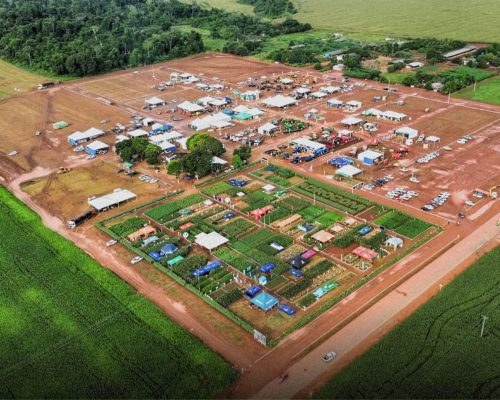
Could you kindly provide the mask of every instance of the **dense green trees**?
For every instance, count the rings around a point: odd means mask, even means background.
[[[121,158],[124,162],[137,161],[141,161],[145,159],[149,164],[153,165],[158,164],[158,160],[160,155],[162,151],[160,147],[150,143],[145,139],[136,138],[129,140],[123,141],[116,144],[116,152]]]
[[[186,4],[176,0],[57,0],[26,0],[20,1],[0,0],[0,56],[20,64],[41,69],[59,75],[67,74],[77,76],[91,75],[125,67],[141,65],[197,53],[204,51],[202,38],[199,33],[176,30],[174,26],[185,25],[200,27],[211,32],[212,36],[224,39],[228,43],[227,52],[244,53],[254,51],[265,37],[311,29],[310,25],[289,19],[277,24],[267,23],[256,17],[214,9],[206,9],[194,4]],[[239,42],[241,46],[230,45]]]
[[[293,4],[290,0],[238,0],[239,3],[246,4],[254,6],[254,10],[255,14],[266,17],[272,18],[276,18],[281,17],[287,14],[291,14],[296,13],[296,9]]]

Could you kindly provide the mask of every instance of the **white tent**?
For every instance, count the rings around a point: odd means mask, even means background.
[[[215,231],[208,234],[203,232],[195,236],[195,243],[204,248],[210,251],[214,250],[230,241],[226,238]]]
[[[351,165],[347,165],[338,169],[335,173],[337,175],[349,178],[352,178],[364,172],[360,169]]]
[[[150,107],[157,107],[162,106],[166,104],[166,101],[161,99],[157,97],[152,97],[146,100],[145,101],[146,105],[147,105]]]
[[[214,164],[225,165],[229,163],[225,160],[216,156],[215,155],[212,159],[212,164]]]
[[[435,143],[440,142],[440,138],[436,136],[430,135],[432,136],[427,136],[425,139],[426,142]]]
[[[315,141],[313,141],[307,138],[302,137],[292,140],[290,144],[302,147],[303,147],[311,151],[314,151],[326,148],[326,146],[325,145]]]
[[[396,129],[395,132],[397,135],[401,135],[407,138],[408,139],[413,139],[417,137],[419,133],[418,130],[408,127],[403,127]]]
[[[341,122],[343,122],[341,123],[347,126],[352,126],[360,124],[365,121],[362,120],[362,119],[354,117],[346,117],[348,118],[344,118]]]
[[[211,127],[221,128],[222,127],[230,126],[231,116],[220,112],[215,114],[193,120],[190,125],[193,129],[197,131],[207,129]]]
[[[317,98],[318,99],[323,98],[327,96],[327,93],[320,91],[316,91],[311,94],[311,97]]]
[[[133,138],[137,138],[141,137],[148,136],[148,132],[144,130],[140,129],[138,129],[128,132],[128,135],[132,137]]]
[[[275,96],[274,96],[264,100],[263,103],[269,107],[282,108],[297,104],[297,101],[293,98],[289,96],[277,95]]]
[[[199,112],[204,110],[204,108],[203,107],[199,105],[188,101],[184,101],[178,105],[178,109],[179,108],[184,111],[191,113]]]
[[[267,134],[272,132],[278,129],[278,126],[269,122],[257,128],[259,134]]]

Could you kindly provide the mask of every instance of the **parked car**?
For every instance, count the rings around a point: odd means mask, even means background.
[[[117,241],[112,239],[113,240],[108,240],[110,241],[106,242],[106,246],[109,247],[117,243]]]

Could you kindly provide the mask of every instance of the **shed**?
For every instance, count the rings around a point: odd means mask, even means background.
[[[251,299],[251,303],[266,312],[270,310],[275,306],[278,304],[278,300],[273,296],[268,293],[264,292],[262,292]]]
[[[339,108],[343,107],[344,103],[342,100],[336,99],[331,99],[327,101],[327,106],[330,107]]]
[[[98,197],[93,197],[88,200],[88,204],[100,212],[119,205],[125,202],[137,198],[136,194],[128,190],[117,188],[112,193]]]
[[[161,99],[157,97],[152,97],[150,98],[145,100],[145,104],[147,107],[154,108],[158,107],[163,106],[166,104],[166,101]]]
[[[133,138],[137,138],[146,137],[148,136],[148,132],[142,129],[135,129],[135,130],[128,132],[128,135]]]
[[[135,242],[140,239],[144,239],[156,233],[156,229],[149,225],[147,226],[142,228],[132,233],[127,236],[127,240],[131,242]]]
[[[440,138],[436,136],[430,135],[425,138],[425,141],[431,143],[436,143],[440,142]]]
[[[352,100],[345,103],[345,107],[349,110],[352,110],[360,108],[362,106],[362,102],[354,100]]]
[[[159,240],[158,236],[154,235],[143,240],[142,246],[146,246]]]
[[[345,118],[341,121],[344,126],[350,127],[358,125],[360,125],[365,121],[359,118],[355,117],[349,117]]]
[[[203,107],[199,105],[188,101],[184,101],[178,105],[178,108],[189,114],[200,112],[204,111],[204,107]]]
[[[394,132],[396,135],[400,135],[405,137],[407,139],[413,139],[417,137],[419,133],[419,131],[415,129],[408,127],[399,127],[401,128],[397,128]]]
[[[218,233],[214,231],[208,234],[203,232],[195,236],[195,243],[204,248],[210,251],[214,250],[229,242],[229,239],[226,238]]]
[[[354,166],[350,165],[347,165],[342,167],[335,172],[335,174],[340,176],[352,179],[354,177],[364,172],[360,169]]]
[[[287,263],[291,265],[292,267],[300,270],[310,262],[310,259],[305,259],[303,258],[299,255],[297,255],[287,260]]]
[[[314,240],[315,240],[320,243],[323,244],[327,243],[334,239],[334,235],[324,230],[321,230],[310,237]]]
[[[260,91],[256,90],[254,91],[247,91],[239,94],[240,99],[244,101],[254,101],[259,99],[260,97]]]
[[[292,105],[296,105],[298,101],[293,98],[294,97],[280,95],[276,95],[265,100],[264,101],[263,103],[269,107],[276,108],[284,108]]]
[[[311,94],[310,96],[314,98],[319,99],[323,98],[327,96],[327,93],[321,91],[317,91],[312,93]]]
[[[291,141],[291,144],[297,146],[302,147],[310,151],[316,151],[326,149],[326,145],[323,144],[309,139],[304,137],[300,137]]]
[[[62,129],[67,127],[70,125],[65,121],[60,121],[56,122],[52,125],[54,130]]]
[[[84,147],[84,150],[87,154],[92,155],[102,154],[108,151],[110,146],[103,142],[97,140],[92,142]]]
[[[73,133],[68,136],[68,142],[73,145],[77,145],[84,142],[91,140],[104,135],[104,131],[100,129],[92,127],[87,130],[83,132],[77,131]]]
[[[287,218],[276,223],[275,226],[276,228],[281,229],[282,229],[298,221],[302,218],[301,215],[297,214],[293,214]]]
[[[269,122],[257,128],[258,133],[263,135],[265,134],[269,134],[275,131],[279,128],[278,126],[272,123]]]
[[[362,162],[367,165],[372,165],[379,160],[381,160],[384,156],[384,154],[378,152],[373,150],[367,149],[369,150],[364,151],[358,155],[358,159]]]
[[[336,86],[323,86],[325,87],[320,87],[319,91],[324,92],[330,94],[332,94],[341,91],[341,88]]]
[[[275,186],[270,184],[266,184],[266,185],[262,187],[262,190],[267,193],[269,193],[273,192],[276,188]]]

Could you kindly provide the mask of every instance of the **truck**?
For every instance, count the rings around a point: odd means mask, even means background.
[[[86,212],[74,218],[73,218],[67,222],[67,225],[69,229],[74,229],[78,226],[82,224],[96,215],[96,211],[94,210],[90,210]]]
[[[55,86],[56,82],[52,81],[50,82],[46,82],[38,84],[37,89],[40,90],[48,88]]]

